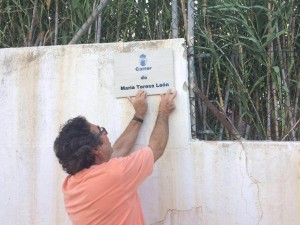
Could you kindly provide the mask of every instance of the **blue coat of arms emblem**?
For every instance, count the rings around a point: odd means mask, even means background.
[[[146,57],[147,56],[143,54],[141,55],[140,56],[140,65],[142,66],[146,66],[147,61]]]

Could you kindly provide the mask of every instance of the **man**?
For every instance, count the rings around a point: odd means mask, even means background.
[[[62,128],[54,144],[55,153],[64,170],[69,174],[66,178],[63,184],[63,191],[66,210],[70,218],[74,225],[145,225],[139,198],[137,192],[138,188],[144,179],[152,173],[153,165],[163,154],[168,140],[169,132],[169,127],[168,122],[169,116],[175,108],[174,100],[176,92],[173,95],[169,89],[165,95],[161,95],[161,101],[159,105],[157,118],[147,147],[143,147],[137,151],[132,153],[132,149],[137,137],[147,110],[146,92],[140,90],[134,99],[128,98],[135,110],[134,116],[127,127],[112,147],[108,137],[108,133],[105,128],[90,123],[83,117],[77,117],[68,121]]]

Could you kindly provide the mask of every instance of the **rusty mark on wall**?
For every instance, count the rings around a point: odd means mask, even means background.
[[[163,220],[150,224],[151,225],[184,225],[182,224],[201,225],[203,224],[202,219],[203,217],[202,206],[197,206],[199,207],[192,207],[194,208],[184,210],[170,209],[167,211]],[[195,223],[195,221],[198,221],[198,223],[196,224]]]

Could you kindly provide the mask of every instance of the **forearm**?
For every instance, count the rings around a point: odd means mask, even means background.
[[[114,145],[113,144],[113,149],[114,151],[112,157],[122,157],[127,155],[132,152],[131,151],[136,141],[142,123],[135,120],[131,120],[127,127],[121,135],[116,141]]]
[[[168,141],[169,133],[169,117],[168,115],[163,113],[164,112],[159,112],[158,114],[154,128],[150,137],[149,146],[152,150],[154,155],[154,161],[155,161],[161,157],[164,152]]]
[[[113,151],[112,158],[115,157],[122,157],[127,155],[130,154],[133,147],[135,143],[141,126],[144,118],[147,111],[147,100],[146,102],[147,95],[145,91],[141,90],[139,90],[135,98],[128,97],[128,99],[131,103],[133,106],[135,110],[135,116],[139,118],[137,120],[142,119],[141,121],[137,121],[136,118],[130,121],[130,122],[127,127],[115,143],[113,147]]]

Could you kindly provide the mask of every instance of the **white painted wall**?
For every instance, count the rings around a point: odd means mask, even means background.
[[[164,225],[249,225],[257,224],[284,225],[300,225],[300,142],[276,142],[206,142],[190,140],[189,107],[186,85],[187,79],[187,64],[183,38],[178,40],[124,43],[8,49],[0,49],[0,164],[2,168],[0,179],[0,224],[10,225],[59,225],[70,224],[65,212],[60,188],[65,175],[58,164],[52,150],[52,146],[60,125],[70,118],[79,115],[85,115],[89,121],[108,128],[110,140],[114,141],[126,126],[134,112],[127,99],[116,99],[113,95],[113,55],[118,52],[126,52],[164,48],[172,48],[174,56],[175,83],[178,94],[176,100],[177,108],[170,120],[170,138],[165,155],[157,162],[153,175],[147,179],[139,190],[147,224]],[[147,144],[154,124],[160,97],[150,95],[148,113],[135,147]]]
[[[155,172],[142,187],[141,194],[144,190],[152,196],[142,195],[144,206],[149,224],[162,225],[187,225],[191,224],[208,225],[300,225],[300,219],[300,153],[300,144],[295,142],[282,143],[268,142],[197,142],[191,142],[190,147],[178,149],[170,149],[158,165]]]

